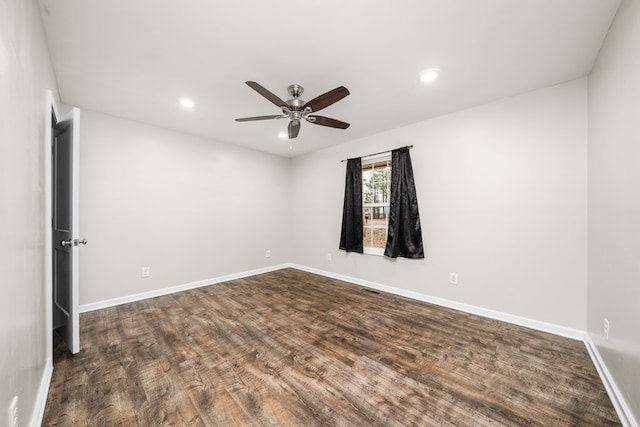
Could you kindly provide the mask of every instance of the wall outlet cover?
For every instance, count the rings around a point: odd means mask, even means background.
[[[457,285],[458,283],[458,274],[456,273],[450,273],[449,282],[450,284]]]

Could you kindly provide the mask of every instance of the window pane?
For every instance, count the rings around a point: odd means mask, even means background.
[[[388,207],[384,206],[377,206],[372,208],[372,213],[370,217],[371,219],[369,225],[374,226],[382,227],[386,227],[388,216],[387,218]]]
[[[364,209],[364,213],[363,222],[365,225],[369,225],[369,223],[372,218],[372,209],[374,208],[369,207],[365,207]]]
[[[373,236],[372,229],[368,227],[364,227],[363,230],[363,246],[368,247],[372,247],[373,243]]]
[[[362,174],[363,196],[363,243],[365,247],[385,249],[386,243],[388,224],[389,204],[391,177],[391,159],[379,159],[368,163],[363,163]]]
[[[377,229],[373,229],[373,245],[371,246],[378,248],[385,248],[386,244],[387,234],[387,229],[385,228],[375,228]]]
[[[373,172],[371,168],[367,169],[363,168],[363,203],[373,203],[373,196],[372,185],[371,181],[373,176]]]
[[[363,242],[364,246],[369,247],[380,248],[384,249],[386,245],[387,233],[387,228],[382,228],[364,227],[363,232]]]

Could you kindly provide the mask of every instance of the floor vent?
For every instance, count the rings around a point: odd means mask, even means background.
[[[364,291],[374,294],[379,295],[380,293],[381,292],[371,289],[367,288],[363,288]]]

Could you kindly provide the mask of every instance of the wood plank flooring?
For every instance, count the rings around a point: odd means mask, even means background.
[[[57,343],[55,351],[55,365],[43,426],[484,426],[619,426],[619,420],[582,342],[576,341],[376,291],[292,269],[288,269],[83,314],[81,318],[81,353],[72,357]]]

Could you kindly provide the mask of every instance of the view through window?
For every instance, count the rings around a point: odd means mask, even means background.
[[[369,159],[364,158],[362,160],[363,210],[363,244],[365,253],[383,255],[386,244],[388,226],[389,206],[391,182],[391,157],[390,153],[385,153],[384,155]]]

